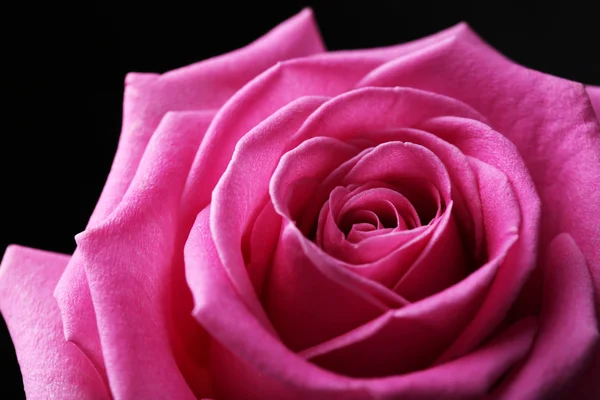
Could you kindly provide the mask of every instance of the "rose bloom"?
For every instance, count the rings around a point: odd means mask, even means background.
[[[464,23],[412,43],[377,49],[325,52],[310,10],[305,10],[241,50],[162,74],[132,73],[126,77],[122,134],[109,179],[85,231],[76,236],[78,246],[72,257],[11,245],[4,254],[0,283],[0,306],[14,342],[28,399],[95,399],[497,399],[600,399],[600,353],[597,346],[600,279],[600,90],[521,67],[489,47]]]

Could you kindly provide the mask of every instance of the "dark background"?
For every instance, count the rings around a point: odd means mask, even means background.
[[[74,251],[74,235],[83,230],[104,184],[116,147],[120,128],[123,79],[128,71],[162,72],[241,47],[307,6],[311,6],[329,50],[390,45],[425,36],[465,20],[487,41],[512,59],[531,68],[590,84],[600,84],[600,27],[595,24],[593,2],[565,2],[555,6],[548,3],[498,2],[367,1],[337,2],[282,1],[262,4],[257,1],[235,3],[196,1],[188,3],[170,0],[161,5],[150,2],[111,3],[106,1],[83,6],[23,3],[19,6],[3,6],[0,27],[0,95],[3,99],[0,140],[0,256],[9,243],[67,253]],[[0,318],[0,398],[24,398],[20,374],[14,351],[4,322]]]

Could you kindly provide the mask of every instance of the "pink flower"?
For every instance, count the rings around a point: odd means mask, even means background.
[[[87,229],[76,237],[79,246],[71,257],[15,246],[7,248],[0,272],[0,308],[14,340],[28,398],[211,399],[490,399],[599,398],[600,352],[597,345],[600,304],[600,90],[521,67],[494,51],[463,23],[416,42],[386,48],[326,53],[308,9],[241,50],[162,74],[129,74],[126,81],[122,135],[111,173]]]

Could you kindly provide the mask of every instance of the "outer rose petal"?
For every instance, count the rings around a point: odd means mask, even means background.
[[[103,354],[112,393],[116,398],[129,399],[170,398],[185,399],[195,398],[176,362],[176,356],[167,336],[172,323],[167,305],[167,299],[174,252],[181,193],[194,156],[211,116],[203,112],[180,112],[167,114],[150,141],[135,178],[123,200],[114,212],[101,224],[85,231],[76,237],[82,255],[96,314]],[[197,395],[206,395],[208,388],[194,387]]]
[[[67,255],[52,253],[16,246],[9,246],[5,252],[0,269],[0,309],[9,329],[16,351],[22,374],[25,391],[28,399],[33,400],[60,399],[110,399],[109,393],[97,372],[81,352],[72,344],[65,341],[58,307],[52,295],[54,287],[69,259]]]
[[[597,212],[600,197],[600,128],[583,85],[524,68],[508,60],[486,44],[465,26],[454,38],[414,57],[395,60],[373,71],[361,82],[360,86],[409,86],[440,93],[463,101],[472,106],[488,118],[493,128],[503,134],[515,144],[523,158],[532,177],[542,202],[541,248],[545,248],[553,237],[562,232],[570,233],[578,244],[590,264],[595,287],[600,288],[600,216]]]
[[[325,50],[311,10],[307,9],[284,22],[256,41],[241,49],[194,64],[170,71],[162,75],[154,74],[128,74],[123,115],[123,131],[111,173],[90,222],[93,223],[103,219],[117,206],[132,180],[137,169],[143,153],[153,132],[166,112],[171,111],[218,109],[235,93],[249,81],[268,68],[280,61],[319,53]]]
[[[588,262],[596,291],[597,318],[600,312],[600,216],[597,211],[600,196],[600,126],[583,85],[524,68],[504,58],[463,25],[454,38],[413,56],[395,60],[374,71],[361,82],[358,86],[409,86],[444,94],[461,100],[471,105],[488,118],[494,129],[507,136],[516,146],[524,159],[541,199],[542,211],[540,247],[544,250],[554,236],[562,232],[569,233],[577,243]],[[579,386],[581,393],[598,392],[597,377],[600,372],[600,351],[596,351],[595,360],[588,371],[587,378]],[[587,88],[593,102],[597,102],[596,90]]]
[[[168,72],[162,75],[132,73],[127,76],[124,98],[122,131],[117,152],[106,184],[88,225],[92,227],[107,217],[118,205],[133,179],[143,154],[152,135],[165,113],[169,111],[217,109],[242,86],[257,75],[279,61],[323,52],[324,48],[311,11],[307,9],[283,23],[253,43],[236,51]],[[90,358],[100,372],[105,373],[97,331],[96,317],[78,248],[57,286],[55,293],[62,315],[66,338],[77,344]]]
[[[600,87],[591,86],[587,86],[586,88],[588,95],[589,96],[597,117],[600,121]]]
[[[565,395],[564,389],[571,384],[572,379],[585,368],[598,341],[598,329],[594,307],[594,291],[585,259],[569,234],[561,234],[550,243],[546,260],[544,286],[544,296],[539,331],[532,351],[522,368],[505,382],[497,394],[502,399],[518,400],[556,398]],[[575,399],[594,398],[591,393],[582,393]]]
[[[190,221],[190,228],[194,218],[210,201],[210,192],[227,167],[236,144],[246,133],[280,108],[303,96],[335,96],[353,89],[365,74],[389,60],[406,54],[411,51],[420,50],[444,41],[453,36],[460,25],[412,43],[380,49],[373,49],[362,51],[347,51],[318,54],[314,56],[295,59],[279,63],[257,77],[233,96],[219,111],[207,134],[207,139],[200,150],[196,159],[185,191],[183,204],[187,209],[186,215]]]

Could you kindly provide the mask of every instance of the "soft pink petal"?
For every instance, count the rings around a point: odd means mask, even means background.
[[[319,137],[306,141],[283,157],[271,181],[271,198],[277,212],[287,217],[269,275],[271,277],[264,293],[264,304],[271,320],[286,343],[294,348],[302,348],[339,334],[369,320],[391,306],[399,306],[405,302],[388,289],[372,281],[361,277],[318,248],[303,235],[289,218],[288,208],[285,201],[288,180],[311,178],[319,182],[341,161],[337,157],[350,158],[355,150],[339,141],[331,138]],[[336,298],[335,302],[329,301],[324,297]],[[340,308],[341,298],[347,306]],[[298,330],[298,324],[302,325],[303,329]],[[313,164],[310,160],[319,161]]]
[[[239,142],[231,162],[214,191],[211,224],[219,256],[235,287],[252,311],[268,326],[269,323],[264,314],[249,278],[241,249],[243,232],[256,214],[260,211],[261,199],[267,197],[269,180],[282,154],[290,145],[289,141],[311,113],[326,100],[320,97],[304,97],[293,102],[268,118],[250,132]],[[263,226],[262,230],[279,229],[279,224],[270,226]]]
[[[511,251],[505,265],[500,269],[491,289],[475,319],[471,322],[457,341],[442,359],[446,360],[464,354],[477,345],[504,319],[536,265],[540,211],[540,202],[528,171],[518,151],[510,141],[487,125],[474,120],[454,117],[439,117],[422,124],[421,128],[430,132],[451,143],[473,159],[482,161],[505,176],[508,181],[500,187],[510,186],[504,191],[514,193],[517,203],[513,208],[521,212],[521,223],[515,230],[520,235],[517,244]],[[496,200],[493,194],[485,200],[482,195],[482,202],[487,201],[492,203],[507,196],[506,194]],[[488,174],[478,176],[478,180],[482,178],[489,180]],[[486,224],[486,229],[490,227]]]
[[[420,250],[431,234],[435,222],[428,226],[406,231],[397,231],[384,236],[374,237],[356,244],[351,243],[346,240],[333,215],[340,213],[346,200],[365,192],[363,190],[385,189],[397,194],[398,187],[391,183],[375,179],[371,180],[367,179],[365,183],[351,191],[342,187],[336,187],[331,193],[329,202],[324,205],[318,220],[316,243],[329,254],[342,261],[353,264],[375,263],[392,252],[404,248],[416,254],[419,250],[408,248],[417,246]],[[336,150],[325,145],[324,139],[316,138],[304,143],[283,158],[273,178],[273,200],[276,205],[280,204],[281,193],[294,183],[289,181],[303,168],[316,170],[315,165],[310,159],[331,159]],[[419,204],[419,209],[437,209],[436,218],[440,213],[440,194],[433,184],[424,179],[426,187],[416,191],[416,185],[402,188],[403,192],[408,195],[414,204]],[[335,178],[342,169],[335,169],[324,181],[324,187],[339,184],[349,187],[354,184],[346,176],[361,162],[371,160],[370,164],[377,164],[384,154],[384,147],[355,158],[356,162],[352,168],[336,180],[330,178]],[[387,281],[387,285],[392,285],[397,279],[383,277],[389,273],[378,273],[376,267],[369,269],[378,276],[371,274],[369,277],[380,282]],[[407,173],[403,167],[413,166],[410,161],[398,162],[399,176]],[[309,191],[308,196],[311,200],[318,202],[319,197]],[[321,181],[320,177],[310,176],[312,180]],[[368,275],[368,271],[364,269],[361,273]],[[285,214],[290,221],[293,216]],[[393,158],[387,162],[397,162]],[[286,209],[280,205],[279,210]],[[398,270],[397,266],[392,269]]]
[[[214,343],[211,363],[215,378],[215,398],[274,399],[343,399],[384,399],[409,398],[412,393],[416,399],[461,399],[481,396],[514,364],[526,355],[535,331],[535,322],[531,320],[525,321],[513,327],[500,337],[464,358],[417,373],[395,377],[379,379],[352,379],[329,372],[307,362],[289,350],[253,316],[233,288],[221,264],[212,240],[209,224],[210,212],[207,208],[198,217],[186,246],[186,274],[195,299],[194,315],[211,333],[219,341]]]
[[[131,73],[127,75],[124,98],[122,131],[117,152],[105,187],[87,226],[92,227],[107,217],[117,206],[131,183],[151,136],[166,112],[173,111],[218,109],[240,88],[263,71],[280,61],[322,52],[324,48],[311,11],[307,9],[283,23],[256,41],[239,50],[162,74]],[[92,360],[100,372],[104,374],[99,339],[93,336],[97,330],[96,319],[81,258],[77,249],[55,291],[63,319],[66,337],[78,345]]]
[[[263,289],[266,279],[266,275],[271,264],[276,248],[281,226],[281,218],[275,211],[271,201],[267,201],[262,210],[257,216],[246,240],[242,239],[242,249],[248,249],[249,255],[245,254],[245,258],[247,263],[246,268],[250,279],[259,298],[262,298]]]
[[[324,47],[311,10],[306,9],[278,26],[257,40],[243,48],[162,74],[128,74],[124,106],[123,127],[119,148],[102,196],[90,221],[91,224],[103,219],[117,206],[133,178],[145,148],[151,136],[166,112],[174,111],[218,109],[243,86],[258,75],[278,62],[323,52]]]
[[[410,301],[418,301],[443,290],[460,281],[471,272],[471,267],[467,262],[465,251],[453,212],[453,202],[451,202],[446,210],[443,221],[433,233],[431,239],[422,252],[406,272],[394,286],[394,291],[398,293],[404,298]]]
[[[334,210],[335,216],[330,213],[324,224],[333,225],[334,233],[325,237],[324,243],[319,244],[321,229],[317,231],[317,243],[329,253],[338,258],[342,258],[349,262],[356,263],[372,262],[396,248],[404,244],[418,233],[418,229],[412,229],[413,225],[419,218],[411,203],[397,191],[387,187],[369,187],[365,185],[351,192],[345,188],[339,187],[331,193],[330,203],[337,192],[345,191],[341,206]],[[363,222],[369,222],[377,229],[367,232],[355,230]],[[396,224],[395,228],[385,228],[381,223],[379,216],[385,217],[389,224]],[[388,237],[388,233],[396,233],[395,238],[388,244],[383,236]],[[360,257],[356,262],[344,257],[350,254]],[[342,231],[347,232],[347,239]],[[357,238],[357,241],[352,241],[353,237]],[[364,240],[371,237],[373,240]],[[411,230],[407,230],[410,224]]]
[[[498,270],[506,260],[506,255],[517,237],[520,215],[517,201],[505,176],[491,167],[479,162],[474,167],[481,191],[483,211],[490,261],[459,283],[444,291],[423,300],[382,316],[351,333],[344,335],[305,351],[306,357],[317,357],[324,365],[341,367],[343,371],[360,371],[379,370],[385,373],[427,365],[440,355],[456,338],[480,306],[481,301],[487,294],[491,282]],[[385,341],[394,341],[388,346],[380,346]],[[394,339],[402,336],[402,340]]]
[[[362,151],[346,141],[328,137],[314,137],[306,140],[292,150],[288,151],[281,159],[271,179],[269,192],[277,212],[285,218],[296,223],[299,228],[309,237],[313,232],[316,236],[316,224],[324,206],[336,191],[340,181],[364,155],[370,152],[373,148],[368,148]],[[329,158],[334,154],[334,159]]]
[[[416,186],[420,186],[423,182],[432,184],[441,198],[442,204],[437,206],[445,207],[450,201],[451,183],[445,167],[441,161],[431,151],[420,145],[395,141],[381,144],[374,148],[372,152],[362,157],[343,179],[341,183],[345,185],[354,184],[363,184],[373,181],[384,182],[395,187],[400,192],[409,198],[419,214],[423,224],[427,223],[436,215],[437,209],[423,209],[422,204],[428,202],[435,206],[436,200],[426,199],[422,202],[417,202],[415,198],[410,198]]]
[[[106,381],[106,371],[104,363],[94,308],[83,263],[83,258],[80,251],[76,249],[54,289],[54,296],[60,309],[65,339],[77,346],[87,357]]]
[[[600,121],[600,86],[587,86],[586,89],[597,117]]]
[[[186,186],[182,203],[185,208],[183,220],[190,221],[208,202],[212,185],[217,182],[230,159],[235,146],[244,134],[280,107],[308,93],[336,94],[349,88],[349,84],[355,82],[356,78],[367,71],[366,65],[374,66],[377,62],[366,59],[358,63],[336,63],[342,60],[347,60],[347,56],[330,59],[327,63],[305,64],[311,67],[306,69],[302,59],[266,72],[236,94],[216,116],[199,151]],[[415,124],[438,115],[457,115],[477,117],[477,113],[465,105],[442,96],[431,95],[420,91],[396,89],[363,89],[339,97],[328,103],[305,124],[306,128],[298,133],[295,142],[317,135],[320,125],[314,122],[324,118],[331,118],[338,125],[328,134],[348,136],[368,126],[383,128],[396,124]],[[228,196],[235,194],[235,199],[230,199],[217,187],[213,196],[215,206],[212,212],[223,212],[223,216],[213,218],[213,227],[217,247],[227,269],[241,269],[240,255],[231,251],[238,243],[240,235],[238,224],[233,215],[219,208],[221,204],[231,205],[240,202],[257,201],[252,197],[243,197],[243,192],[229,192]],[[242,275],[235,273],[234,283],[246,299],[252,296],[251,284]],[[310,76],[302,86],[294,86],[287,78],[306,78]],[[354,115],[347,115],[344,107],[355,108],[361,112]],[[269,92],[282,84],[282,80],[291,86],[276,92]],[[280,155],[273,151],[269,157],[277,159]],[[225,226],[236,227],[231,235]],[[309,75],[302,77],[295,77],[296,72]],[[378,121],[377,116],[386,116],[382,122]],[[375,109],[375,115],[369,115],[369,109]],[[284,149],[284,144],[270,139]],[[271,163],[265,162],[263,168],[268,167]],[[271,128],[270,136],[277,131]],[[248,159],[251,164],[256,159]],[[351,117],[347,121],[343,117]],[[229,181],[226,177],[222,182]]]
[[[149,398],[164,397],[190,399],[194,397],[180,370],[168,336],[171,322],[167,300],[177,228],[181,193],[192,162],[207,125],[206,113],[201,112],[180,112],[167,114],[152,137],[130,188],[117,209],[101,224],[85,231],[76,237],[81,251],[94,305],[106,368],[112,392],[116,398]]]
[[[380,287],[371,281],[363,279],[342,266],[333,263],[324,265],[316,263],[306,255],[302,245],[308,240],[299,233],[295,227],[285,222],[270,270],[268,283],[264,291],[263,304],[271,322],[286,345],[295,350],[302,350],[355,328],[378,316],[390,308],[386,304],[394,302],[391,291],[384,287]],[[396,300],[397,305],[401,305],[401,300]],[[323,257],[320,253],[315,257]]]
[[[594,398],[592,392],[584,392],[576,396],[566,394],[564,388],[575,389],[573,380],[587,365],[599,338],[598,327],[594,307],[594,290],[585,258],[569,234],[561,234],[552,241],[545,256],[546,264],[544,271],[544,295],[539,330],[533,349],[522,367],[503,384],[496,394],[499,399],[521,400],[532,399],[558,398],[562,396],[575,399]]]
[[[479,191],[476,180],[465,155],[455,146],[431,133],[412,128],[403,129],[372,133],[369,138],[377,143],[382,143],[390,141],[403,141],[418,144],[430,150],[441,160],[449,175],[452,183],[451,191],[457,219],[461,232],[462,243],[469,248],[466,253],[471,255],[476,262],[481,259],[484,236]]]
[[[7,248],[0,267],[0,309],[9,329],[16,351],[23,378],[24,388],[28,399],[34,400],[59,399],[110,399],[110,394],[101,377],[82,353],[75,346],[64,339],[59,309],[52,294],[55,285],[69,260],[69,256],[12,245]]]
[[[377,69],[362,81],[363,86],[410,86],[451,96],[470,104],[488,118],[492,126],[512,141],[523,157],[541,198],[542,213],[540,246],[544,249],[553,237],[562,232],[569,233],[578,244],[589,263],[595,288],[600,288],[600,225],[597,210],[600,199],[600,127],[584,85],[527,69],[510,61],[485,44],[465,25],[455,38],[410,58],[399,59]],[[600,307],[600,298],[598,294],[595,303]],[[531,237],[531,233],[526,233],[523,238]],[[600,351],[597,365],[600,369]]]
[[[281,343],[277,337],[244,305],[244,301],[236,291],[221,263],[211,235],[210,222],[210,207],[206,207],[198,216],[186,244],[185,253],[186,276],[194,297],[195,306],[193,312],[194,317],[211,333],[213,337],[237,354],[231,354],[216,342],[212,345],[211,362],[212,372],[215,378],[215,398],[273,399],[305,399],[304,395],[309,395],[311,399],[330,399],[333,392],[346,392],[342,399],[366,399],[365,392],[357,388],[352,388],[349,380],[321,370],[301,359]]]
[[[385,199],[386,195],[399,196],[408,201],[405,197],[396,192],[394,186],[384,182],[372,181],[365,184],[359,185],[336,186],[330,193],[329,200],[323,205],[317,221],[316,244],[323,248],[324,230],[329,229],[329,239],[336,241],[338,246],[342,247],[336,257],[344,257],[345,261],[356,264],[375,262],[405,244],[418,237],[422,237],[436,223],[426,226],[422,226],[416,211],[411,203],[409,213],[415,227],[409,230],[404,230],[396,228],[384,228],[374,212],[366,210],[357,210],[357,216],[362,216],[373,223],[373,230],[365,231],[355,231],[362,236],[356,243],[351,240],[352,230],[346,241],[333,214],[340,214],[347,205],[353,205],[352,201],[356,199],[359,203],[363,194],[372,195],[379,200]],[[332,171],[329,175],[315,190],[311,195],[314,204],[307,204],[307,210],[303,216],[299,228],[306,233],[304,226],[312,217],[313,208],[318,205],[321,196],[328,191],[329,186],[339,184],[348,171],[364,156],[360,154]],[[431,195],[439,209],[440,201],[439,192],[429,183],[424,196]],[[303,149],[299,146],[296,160],[300,161],[304,156],[300,150],[311,151],[310,146]],[[297,220],[291,217],[295,214],[290,214],[287,218]],[[293,167],[293,162],[287,163]],[[289,152],[290,156],[296,152]],[[393,238],[390,243],[386,241]],[[281,165],[279,171],[283,171]]]
[[[406,53],[406,47],[398,46],[382,51],[354,51],[324,54],[287,61],[278,64],[259,76],[235,94],[223,107],[217,115],[207,134],[207,139],[200,150],[194,164],[184,195],[186,214],[190,220],[210,202],[210,190],[216,183],[224,171],[233,153],[236,143],[251,129],[283,106],[303,96],[336,96],[353,89],[355,85],[368,72],[397,55]],[[408,105],[413,96],[421,104],[420,97],[427,96],[406,95],[397,106]],[[455,103],[452,107],[456,112],[449,115],[463,114],[466,106]],[[427,106],[423,105],[416,114],[416,118],[428,115]],[[438,40],[433,38],[431,41],[423,41],[422,45],[427,45]],[[398,117],[411,119],[410,112]],[[362,101],[367,101],[369,96],[365,95]],[[389,95],[382,103],[389,102]],[[445,101],[452,103],[452,98]],[[452,29],[445,34],[451,34]],[[477,113],[471,112],[468,116]]]
[[[537,321],[533,316],[519,321],[481,347],[469,354],[451,362],[407,375],[378,380],[374,380],[371,390],[374,398],[391,400],[400,399],[428,400],[433,399],[451,399],[458,400],[483,398],[504,375],[512,367],[524,358],[529,352],[536,333]]]

